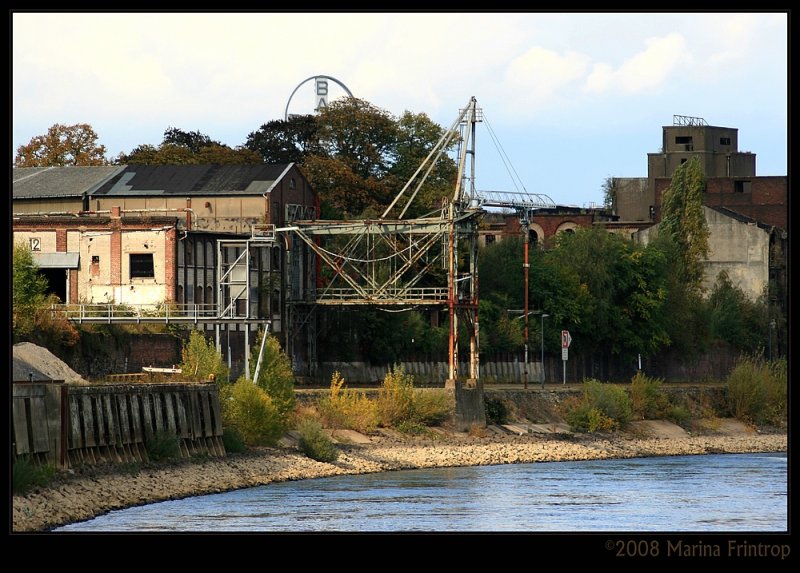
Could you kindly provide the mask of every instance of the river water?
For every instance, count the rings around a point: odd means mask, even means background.
[[[521,532],[786,532],[788,528],[787,455],[781,453],[706,455],[428,469],[325,478],[278,483],[219,494],[200,496],[115,511],[85,522],[68,525],[54,530],[68,532]]]

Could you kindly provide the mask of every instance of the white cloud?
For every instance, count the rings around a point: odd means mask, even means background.
[[[663,37],[648,39],[644,50],[628,58],[615,70],[610,64],[603,62],[596,63],[586,81],[585,90],[591,93],[602,93],[612,90],[630,94],[657,89],[669,80],[675,70],[685,64],[690,63],[692,59],[686,47],[686,42],[682,35],[673,33]]]

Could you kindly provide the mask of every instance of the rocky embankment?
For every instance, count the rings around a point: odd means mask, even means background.
[[[335,463],[316,462],[304,456],[289,442],[278,448],[263,448],[221,458],[132,466],[82,468],[62,472],[49,487],[37,489],[24,496],[13,496],[13,533],[47,531],[64,524],[89,519],[112,510],[159,501],[213,493],[283,481],[347,474],[359,474],[402,469],[680,455],[787,451],[786,433],[762,433],[737,429],[726,434],[696,435],[662,432],[592,435],[562,433],[494,434],[481,436],[439,431],[420,437],[408,437],[387,430],[368,437],[348,433],[339,433],[341,455]]]

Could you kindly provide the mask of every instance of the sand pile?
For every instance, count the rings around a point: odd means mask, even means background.
[[[88,383],[81,376],[74,371],[65,363],[45,348],[31,343],[24,342],[13,345],[13,381],[39,381],[62,380],[68,383]]]

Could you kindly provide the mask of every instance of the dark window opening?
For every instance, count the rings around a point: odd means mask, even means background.
[[[130,278],[154,278],[154,273],[153,254],[149,253],[147,254],[130,254]]]
[[[684,158],[680,160],[680,163],[681,165],[687,162],[687,160],[688,159]]]
[[[575,230],[571,228],[567,228],[563,230],[564,233],[573,234],[574,234]]]
[[[485,241],[486,245],[489,245],[495,242],[496,239],[494,235],[486,235],[485,237]]]
[[[675,141],[676,145],[683,145],[685,151],[693,151],[693,141],[692,136],[676,136]]]
[[[720,140],[720,145],[724,145],[727,146],[731,145],[731,141],[730,137],[721,137]]]
[[[288,187],[290,188],[288,189],[295,189],[296,187],[296,183],[295,178],[290,178]]]
[[[46,295],[55,294],[62,302],[66,302],[67,296],[67,278],[68,280],[67,270],[62,268],[39,268],[39,274],[45,277],[47,282]]]
[[[529,242],[534,248],[537,244],[539,239],[537,231],[533,230],[529,230]]]
[[[100,269],[99,265],[100,261],[100,256],[91,256],[91,266],[90,273],[93,278],[99,276]]]
[[[742,193],[749,193],[751,190],[751,181],[746,181],[741,180],[734,182],[734,188],[735,192]]]

